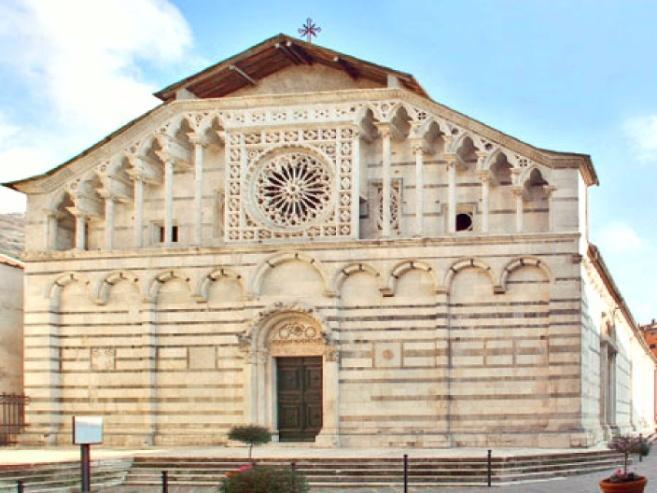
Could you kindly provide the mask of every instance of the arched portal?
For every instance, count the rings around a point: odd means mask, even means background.
[[[295,304],[277,303],[272,309],[262,312],[246,333],[240,337],[241,346],[245,353],[245,395],[246,407],[245,416],[248,422],[265,426],[271,430],[275,440],[290,442],[312,441],[327,446],[337,446],[337,412],[338,372],[337,353],[327,326],[313,309]]]

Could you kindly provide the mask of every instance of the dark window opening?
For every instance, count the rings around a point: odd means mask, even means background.
[[[159,240],[160,244],[165,242],[165,227],[160,225],[159,230]],[[172,242],[174,243],[178,242],[178,226],[172,226]]]
[[[456,231],[468,231],[472,230],[473,225],[472,216],[467,213],[460,213],[456,215]]]
[[[650,347],[652,349],[654,349],[656,346],[656,344],[651,344]]]

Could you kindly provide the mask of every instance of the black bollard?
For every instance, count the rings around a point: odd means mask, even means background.
[[[404,453],[403,460],[403,491],[404,493],[408,493],[408,455]]]
[[[490,487],[492,486],[492,451],[490,448],[487,453],[487,486]]]
[[[162,493],[168,493],[168,472],[166,471],[162,471],[161,475],[162,481]]]
[[[17,480],[17,493],[24,493],[24,484],[22,480]]]

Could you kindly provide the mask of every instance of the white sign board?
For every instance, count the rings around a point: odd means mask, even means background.
[[[96,444],[102,443],[103,437],[103,418],[98,416],[73,416],[73,443],[77,445]]]

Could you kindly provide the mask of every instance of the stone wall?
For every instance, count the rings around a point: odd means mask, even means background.
[[[252,383],[249,358],[239,345],[261,313],[279,304],[300,303],[312,307],[339,355],[336,389],[326,388],[325,400],[335,402],[337,443],[347,446],[414,444],[420,446],[578,446],[591,444],[586,435],[600,433],[593,421],[586,430],[581,420],[578,274],[577,235],[555,235],[550,238],[526,236],[522,242],[501,237],[438,241],[380,241],[309,247],[279,253],[267,247],[247,247],[227,253],[197,250],[133,252],[99,256],[90,251],[59,262],[30,262],[26,320],[26,390],[33,399],[29,411],[31,440],[44,436],[67,444],[71,414],[105,414],[107,442],[121,445],[207,443],[222,443],[230,425],[256,420],[275,429],[275,415],[266,409],[253,411],[259,395],[274,395],[271,378]]]
[[[21,263],[0,255],[0,393],[22,394],[23,389],[23,272]]]

